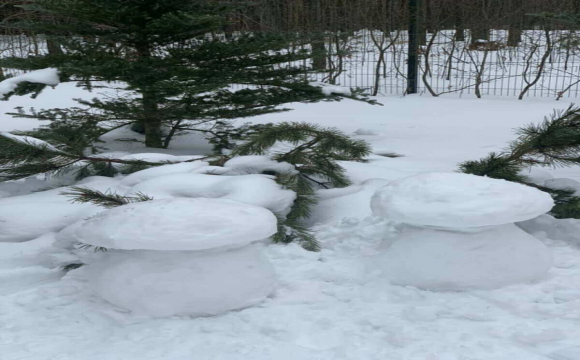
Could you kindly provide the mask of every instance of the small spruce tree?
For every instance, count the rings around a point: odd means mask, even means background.
[[[306,45],[309,40],[295,34],[269,33],[240,33],[226,37],[221,30],[228,25],[228,14],[234,9],[217,1],[197,0],[31,0],[19,6],[33,14],[34,22],[23,19],[7,20],[1,25],[45,36],[63,51],[47,51],[42,55],[23,58],[5,58],[0,60],[0,68],[31,70],[51,67],[59,69],[61,81],[73,81],[85,89],[107,88],[119,91],[117,96],[88,100],[77,100],[82,107],[13,114],[17,116],[35,118],[53,123],[100,129],[92,134],[91,142],[114,126],[132,124],[132,128],[144,133],[146,147],[167,148],[175,135],[187,130],[203,130],[207,124],[280,111],[279,105],[292,102],[310,102],[339,99],[344,95],[324,92],[318,87],[310,85],[305,76],[306,69],[300,65],[311,56]],[[38,84],[22,83],[12,93],[6,94],[5,99],[14,94],[37,93],[44,87]],[[232,83],[242,86],[236,91],[231,88]],[[352,98],[361,99],[358,92]]]

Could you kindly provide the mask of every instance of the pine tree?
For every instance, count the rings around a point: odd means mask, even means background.
[[[499,154],[493,153],[482,159],[475,161],[468,161],[460,164],[460,172],[517,182],[532,186],[551,194],[555,201],[555,206],[550,213],[558,218],[580,218],[580,197],[575,196],[575,189],[564,190],[548,188],[540,185],[534,184],[520,172],[525,169],[535,165],[548,167],[569,166],[580,165],[580,107],[571,106],[564,111],[556,111],[539,124],[531,124],[519,129],[516,133],[520,136],[509,145],[508,149]]]
[[[228,23],[228,15],[233,9],[217,1],[199,0],[30,0],[20,7],[35,15],[33,21],[20,20],[4,22],[2,26],[25,30],[45,36],[62,49],[27,58],[7,58],[0,60],[0,68],[31,70],[52,67],[59,69],[61,81],[73,81],[85,89],[102,87],[120,91],[117,96],[86,101],[77,100],[82,107],[78,108],[49,110],[42,113],[16,114],[52,121],[83,123],[85,127],[99,127],[106,131],[113,126],[131,125],[145,134],[145,146],[166,149],[173,137],[181,131],[206,129],[207,124],[225,123],[229,120],[280,111],[279,105],[292,102],[313,102],[323,100],[340,100],[341,94],[323,92],[321,88],[310,85],[305,75],[307,70],[301,66],[310,56],[307,46],[309,39],[290,33],[238,33],[233,36],[225,36],[221,31]],[[36,93],[42,90],[43,85],[23,83],[11,94]],[[239,86],[237,91],[231,88],[232,83]]]

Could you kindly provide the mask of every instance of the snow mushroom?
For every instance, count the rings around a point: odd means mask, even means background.
[[[370,201],[373,214],[400,223],[398,237],[377,259],[387,278],[394,284],[414,286],[425,289],[438,290],[491,289],[518,283],[538,280],[545,276],[552,264],[551,254],[546,246],[537,239],[517,227],[514,223],[534,218],[547,212],[555,205],[550,195],[531,187],[507,181],[457,173],[425,173],[393,181],[377,191]]]
[[[252,306],[264,300],[273,290],[275,279],[273,268],[261,252],[260,247],[251,243],[266,239],[277,231],[277,220],[274,214],[263,208],[227,199],[189,198],[178,198],[147,201],[121,206],[103,212],[63,230],[64,241],[76,241],[109,249],[107,253],[85,268],[92,291],[111,303],[139,315],[158,317],[177,315],[207,316]]]

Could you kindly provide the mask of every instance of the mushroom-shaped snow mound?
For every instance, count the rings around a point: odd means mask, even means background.
[[[257,246],[246,246],[241,248],[222,251],[201,252],[189,251],[112,251],[100,262],[91,264],[84,269],[88,274],[90,288],[106,300],[118,306],[129,310],[138,315],[161,317],[176,315],[204,316],[215,315],[232,310],[246,308],[262,301],[274,290],[275,274],[273,267]]]
[[[277,232],[277,220],[274,214],[267,209],[226,199],[190,198],[178,198],[147,201],[122,206],[105,211],[81,223],[74,224],[62,233],[69,238],[60,240],[75,241],[107,248],[125,250],[164,250],[168,251],[189,250],[201,250],[219,248],[237,248],[268,237]]]
[[[450,291],[480,289],[494,289],[515,284],[541,280],[545,277],[552,265],[552,257],[548,248],[540,241],[512,224],[507,224],[472,233],[441,231],[425,228],[403,228],[397,240],[384,252],[377,257],[376,266],[384,271],[384,276],[396,285],[411,286],[434,291]]]
[[[531,219],[550,211],[554,204],[550,195],[535,188],[507,181],[465,174],[440,172],[421,174],[393,181],[375,193],[371,201],[372,210],[374,215],[388,218],[392,220],[413,225],[449,228],[466,228],[506,224]]]

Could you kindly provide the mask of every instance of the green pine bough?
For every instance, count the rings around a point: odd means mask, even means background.
[[[232,156],[255,155],[268,155],[275,161],[291,163],[298,172],[294,174],[277,174],[276,180],[283,186],[296,192],[297,196],[291,211],[284,219],[279,219],[279,231],[274,237],[275,242],[287,243],[298,240],[307,250],[318,251],[319,245],[315,238],[302,226],[301,220],[310,217],[312,206],[316,204],[315,189],[320,188],[337,188],[349,186],[350,182],[338,161],[352,161],[363,162],[365,157],[370,154],[370,147],[366,142],[349,138],[335,128],[323,128],[319,126],[305,123],[282,123],[274,125],[270,124],[255,127],[250,131],[250,135],[239,145],[233,148]],[[279,143],[291,146],[282,146],[286,151],[271,151]]]
[[[563,111],[556,111],[539,124],[531,124],[517,130],[518,137],[503,153],[491,153],[486,157],[476,161],[468,161],[459,165],[460,172],[516,182],[535,187],[551,194],[555,202],[555,206],[550,213],[557,218],[580,218],[580,197],[576,196],[574,189],[553,189],[534,184],[525,176],[521,174],[523,170],[532,166],[561,167],[580,165],[580,108],[573,105]]]
[[[105,176],[110,177],[120,174],[127,174],[151,167],[169,164],[171,162],[151,162],[139,160],[130,160],[99,157],[91,139],[87,139],[86,134],[81,130],[68,127],[61,127],[48,130],[42,129],[26,132],[0,133],[0,181],[6,181],[17,180],[41,175],[60,176],[72,172],[77,180],[90,176]]]

